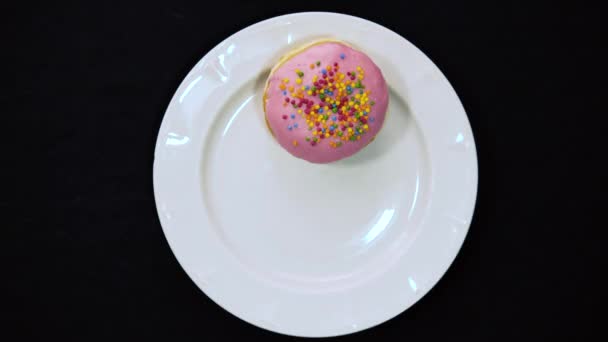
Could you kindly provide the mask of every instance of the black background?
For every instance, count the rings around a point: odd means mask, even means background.
[[[400,338],[412,340],[550,340],[559,336],[579,339],[601,332],[594,321],[603,315],[596,290],[608,266],[593,231],[606,227],[590,215],[606,201],[591,201],[585,192],[595,190],[593,157],[602,156],[580,147],[581,143],[602,145],[602,134],[590,133],[603,126],[600,91],[607,90],[597,63],[605,61],[606,32],[599,9],[554,3],[467,3],[451,1],[406,1],[392,5],[376,1],[360,2],[325,1],[322,5],[301,2],[117,2],[96,1],[77,4],[3,4],[1,55],[9,61],[3,64],[1,103],[4,153],[1,210],[4,218],[2,288],[3,333],[20,335],[19,340],[62,340],[66,341],[167,339],[178,341],[211,340],[211,336],[280,340],[288,338],[246,324],[210,301],[182,271],[165,240],[156,214],[152,184],[153,147],[164,111],[179,83],[198,60],[227,36],[260,20],[291,12],[321,10],[349,13],[380,23],[410,40],[435,62],[454,86],[468,113],[478,148],[480,178],[478,198],[473,224],[459,256],[440,283],[416,305],[391,321],[344,339]]]

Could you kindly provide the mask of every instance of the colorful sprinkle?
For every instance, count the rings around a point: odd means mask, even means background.
[[[287,78],[283,79],[279,86],[283,95],[291,94],[290,98],[286,96],[284,106],[291,104],[295,111],[288,115],[282,115],[283,119],[296,119],[296,115],[301,116],[306,122],[304,126],[310,131],[312,136],[304,137],[314,147],[326,138],[328,146],[335,148],[341,147],[344,141],[357,141],[369,131],[369,123],[375,122],[374,118],[368,116],[375,102],[370,100],[371,91],[365,89],[363,82],[364,76],[364,70],[357,66],[356,71],[340,72],[338,63],[334,62],[314,72],[311,79],[310,84],[303,84],[304,73],[298,69],[294,70],[298,77],[294,81],[298,86],[285,86],[291,81]],[[320,66],[321,62],[317,61],[308,65],[311,71]],[[287,126],[289,132],[299,127],[297,121]],[[339,58],[344,59],[346,55],[342,53]],[[316,104],[313,98],[317,97],[319,101]],[[297,147],[297,139],[292,142]]]

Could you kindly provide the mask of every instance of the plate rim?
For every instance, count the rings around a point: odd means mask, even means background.
[[[394,318],[407,310],[430,292],[433,287],[443,278],[454,262],[464,244],[474,218],[479,188],[479,164],[477,154],[477,149],[471,124],[461,101],[448,79],[434,62],[415,45],[394,31],[382,25],[366,19],[346,14],[334,12],[314,12],[299,12],[272,17],[253,24],[239,30],[220,42],[210,50],[190,69],[177,88],[166,109],[160,125],[155,146],[153,166],[153,179],[154,197],[160,224],[168,244],[178,263],[198,288],[210,299],[220,307],[241,320],[258,327],[278,333],[296,336],[311,337],[321,337],[338,336],[353,333],[375,327]],[[168,123],[167,119],[171,105],[177,98],[179,93],[186,87],[190,76],[229,41],[240,35],[280,20],[289,18],[310,15],[333,15],[346,17],[350,20],[360,21],[387,31],[400,38],[424,56],[438,71],[441,77],[447,84],[453,95],[460,105],[464,114],[464,122],[470,134],[470,142],[473,147],[468,149],[472,155],[474,163],[471,168],[474,175],[472,187],[473,196],[466,207],[469,214],[467,218],[462,239],[446,267],[441,271],[439,276],[428,288],[425,292],[400,312],[371,325],[354,329],[350,331],[333,334],[310,335],[292,334],[282,331],[278,331],[265,326],[262,326],[248,320],[228,309],[221,303],[211,296],[196,282],[196,278],[182,261],[180,255],[174,246],[167,232],[167,223],[161,212],[159,205],[161,195],[157,185],[159,180],[157,155],[163,147],[161,134]]]

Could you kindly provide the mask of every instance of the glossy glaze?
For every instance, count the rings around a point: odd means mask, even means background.
[[[265,105],[266,117],[275,137],[281,146],[294,156],[315,163],[329,163],[348,157],[356,153],[369,144],[374,137],[378,134],[383,125],[389,99],[389,94],[386,82],[381,71],[373,61],[364,53],[338,42],[320,42],[297,52],[272,72],[268,80],[268,85],[265,95]],[[332,68],[335,63],[343,73],[352,71],[356,72],[357,68],[362,68],[365,72],[364,82],[366,91],[370,92],[369,98],[376,103],[366,115],[371,121],[366,121],[369,129],[359,140],[353,141],[346,140],[340,148],[330,146],[329,141],[342,141],[334,138],[322,139],[314,143],[305,141],[305,137],[313,137],[310,132],[304,115],[298,114],[296,109],[285,105],[284,99],[291,95],[279,88],[284,79],[292,79],[291,85],[295,83],[295,70],[303,70],[302,85],[312,85],[315,74],[322,80],[320,71],[328,66]],[[305,94],[304,99],[312,101],[317,104],[322,103],[319,97]],[[309,68],[310,63],[320,62],[318,67]],[[355,95],[359,96],[356,88],[351,97]],[[295,118],[291,118],[292,112]],[[331,113],[330,117],[336,115]]]

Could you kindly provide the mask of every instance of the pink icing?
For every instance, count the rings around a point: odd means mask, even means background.
[[[383,124],[388,104],[388,90],[386,82],[380,70],[368,56],[343,44],[330,42],[314,45],[295,55],[278,68],[269,78],[265,105],[267,121],[279,144],[294,156],[315,163],[329,163],[351,156],[363,148],[377,135]],[[290,81],[286,85],[299,87],[304,86],[312,86],[313,75],[319,75],[320,69],[338,62],[340,72],[346,73],[359,67],[364,71],[364,78],[362,82],[367,90],[371,91],[368,96],[370,100],[375,102],[367,116],[368,131],[361,135],[361,139],[354,141],[344,141],[340,147],[331,147],[329,142],[333,139],[321,139],[313,146],[310,141],[305,141],[306,137],[312,136],[303,113],[299,115],[292,105],[284,106],[286,97],[292,98],[291,94],[284,95],[280,85],[286,77]],[[304,99],[315,101],[316,105],[321,102],[318,96],[312,96],[305,93]],[[304,73],[301,84],[296,84],[297,75],[295,70],[300,70]],[[314,64],[320,60],[320,67],[310,68],[310,63]],[[296,118],[291,118],[294,113]]]

